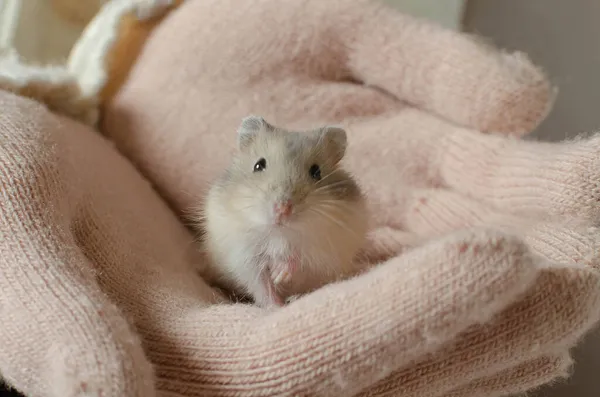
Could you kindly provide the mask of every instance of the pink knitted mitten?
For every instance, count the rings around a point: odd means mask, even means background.
[[[570,362],[567,349],[589,329],[598,315],[600,282],[594,248],[586,236],[566,229],[531,231],[536,251],[554,257],[554,262],[535,255],[522,238],[487,227],[455,232],[390,260],[364,276],[324,288],[279,310],[265,311],[250,305],[217,304],[219,297],[195,274],[191,236],[133,167],[93,131],[73,121],[55,116],[29,100],[0,92],[0,184],[3,193],[0,197],[0,316],[4,320],[0,328],[0,371],[9,383],[30,396],[56,397],[73,396],[116,397],[188,396],[467,396],[522,391],[565,374]],[[543,236],[571,238],[560,244],[544,244]],[[393,234],[380,233],[379,243],[386,243]],[[582,256],[575,264],[573,252]]]
[[[120,94],[106,110],[103,131],[176,210],[181,213],[193,206],[229,160],[235,144],[235,128],[244,115],[256,113],[291,129],[343,122],[348,130],[350,143],[347,164],[367,191],[374,222],[369,255],[383,262],[364,276],[326,287],[279,310],[265,311],[254,306],[226,304],[192,269],[199,259],[189,233],[132,165],[97,134],[74,121],[59,117],[26,99],[0,92],[0,319],[0,372],[9,383],[32,396],[188,397],[193,396],[396,396],[435,397],[500,396],[525,391],[568,373],[570,348],[594,325],[600,314],[600,273],[597,224],[600,137],[570,143],[542,144],[507,137],[524,134],[536,125],[549,107],[549,88],[542,74],[521,55],[500,54],[462,35],[436,28],[363,0],[188,0],[156,29]]]
[[[272,364],[258,367],[251,357],[264,357],[267,353],[256,350],[244,359],[228,355],[227,365],[216,359],[202,368],[203,382],[214,382],[215,394],[234,394],[237,389],[268,394],[335,395],[350,395],[362,388],[367,395],[459,396],[504,394],[527,390],[565,373],[569,348],[597,319],[597,230],[591,226],[598,222],[600,136],[569,143],[549,144],[522,141],[516,138],[533,129],[549,109],[551,92],[544,75],[521,54],[500,53],[464,35],[450,32],[399,14],[373,2],[361,0],[275,1],[189,0],[157,27],[125,86],[107,110],[103,130],[141,170],[178,212],[187,212],[202,196],[212,180],[229,161],[235,144],[234,131],[241,118],[253,112],[288,128],[309,128],[331,123],[344,123],[351,137],[347,163],[368,193],[374,226],[371,236],[371,258],[393,258],[369,276],[327,288],[273,315],[287,319],[273,323],[262,319],[258,339],[268,341],[277,333],[277,349],[263,345],[273,356]],[[455,322],[455,306],[435,315],[412,312],[410,296],[420,296],[413,310],[425,310],[428,304],[466,303],[457,284],[444,284],[447,292],[416,293],[410,271],[418,272],[430,285],[477,273],[475,264],[521,246],[537,271],[530,285],[524,276],[517,276],[523,293],[492,298],[499,309],[472,309],[483,317]],[[378,282],[364,294],[347,290],[385,273],[400,292],[411,291],[406,297],[390,296]],[[316,345],[314,332],[320,329],[329,341],[324,355],[300,354],[284,342],[287,328],[289,335],[302,348]],[[448,273],[441,269],[426,273],[439,254],[443,264],[464,251],[476,255]],[[226,328],[234,340],[246,340],[246,320],[239,320],[241,333],[234,333],[234,315],[222,317],[211,341]],[[320,375],[305,383],[284,370],[289,365],[311,367]],[[347,311],[358,303],[348,303],[354,296],[368,319],[331,305],[338,298]],[[415,330],[392,331],[415,316],[423,321]],[[392,343],[382,350],[365,341],[371,337]],[[390,268],[407,260],[412,264],[393,277]],[[426,245],[403,256],[404,248],[415,243]],[[320,312],[321,307],[336,313],[330,318]],[[239,369],[251,366],[251,374],[242,376]],[[442,321],[445,330],[437,335],[437,321]],[[485,264],[483,268],[500,270],[502,266]],[[453,333],[453,323],[465,327]],[[368,359],[357,351],[373,353]],[[304,317],[294,310],[311,312]],[[220,347],[213,354],[222,359]],[[196,368],[193,358],[186,365]],[[356,330],[348,325],[357,320]]]

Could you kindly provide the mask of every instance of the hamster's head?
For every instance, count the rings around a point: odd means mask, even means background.
[[[347,136],[345,130],[339,127],[325,127],[309,131],[290,131],[275,127],[260,117],[251,116],[244,119],[238,129],[238,152],[231,167],[225,172],[219,187],[230,202],[228,206],[254,228],[303,230],[304,226],[322,223],[342,227],[348,227],[346,220],[358,216],[364,216],[363,197],[359,187],[352,177],[339,166],[347,147]]]

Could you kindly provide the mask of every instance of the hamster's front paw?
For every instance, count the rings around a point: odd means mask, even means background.
[[[264,271],[260,276],[260,284],[255,285],[255,289],[251,291],[251,295],[252,295],[256,304],[261,307],[265,308],[280,307],[285,305],[285,302],[277,290],[276,286],[269,271]]]
[[[272,271],[272,275],[274,284],[277,285],[281,285],[282,283],[286,284],[290,282],[292,277],[292,276],[286,265],[276,266]]]
[[[278,308],[284,306],[286,303],[282,297],[277,293],[270,295],[262,296],[255,299],[255,304],[262,308],[267,309]]]
[[[291,282],[292,276],[295,272],[298,266],[297,260],[293,256],[284,261],[276,262],[271,268],[271,276],[275,285],[287,284]]]

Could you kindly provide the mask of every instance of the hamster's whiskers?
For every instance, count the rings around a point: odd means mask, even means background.
[[[322,184],[325,180],[340,170],[336,169],[334,169],[334,170],[330,172],[324,176],[318,181],[317,181],[316,185],[318,186]]]
[[[349,231],[356,236],[356,233],[351,229],[350,229],[348,225],[335,218],[326,212],[316,208],[312,208],[308,210],[311,211],[318,215],[322,216],[346,231]]]
[[[347,212],[353,213],[358,211],[353,207],[342,202],[337,201],[333,200],[324,200],[319,203],[318,207],[320,207],[324,210],[328,211],[330,213],[336,213],[347,214]]]
[[[321,187],[323,187],[323,183],[325,182],[327,178],[331,177],[335,172],[336,171],[332,172],[331,172],[322,177],[322,178],[315,183],[315,185],[318,187],[316,188],[317,190]]]
[[[339,181],[328,185],[320,186],[315,189],[313,193],[321,194],[322,193],[327,193],[332,191],[339,186],[342,186],[348,182],[345,181]]]
[[[329,199],[320,199],[318,205],[319,206],[325,207],[333,209],[342,209],[340,208],[349,209],[355,212],[355,210],[352,206],[345,202],[337,200]]]

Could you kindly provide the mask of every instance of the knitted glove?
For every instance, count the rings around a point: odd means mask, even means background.
[[[215,304],[216,294],[194,275],[190,236],[132,167],[100,138],[78,123],[52,115],[26,100],[3,93],[0,123],[0,212],[1,316],[8,321],[1,327],[0,371],[10,383],[34,396],[94,395],[131,396],[341,395],[494,396],[526,390],[564,374],[569,362],[567,351],[597,319],[599,286],[594,229],[587,228],[595,209],[580,181],[597,177],[593,165],[597,144],[543,145],[487,137],[408,107],[395,98],[383,112],[349,113],[352,147],[348,162],[368,189],[377,226],[371,237],[373,256],[388,257],[403,250],[405,241],[421,240],[421,246],[388,261],[360,278],[326,287],[278,311],[266,312],[252,306]],[[232,149],[230,132],[242,113],[258,112],[279,123],[305,125],[347,119],[319,103],[342,104],[370,92],[369,107],[391,99],[375,90],[313,77],[324,65],[303,71],[294,64],[328,58],[327,50],[312,57],[316,42],[302,14],[319,10],[325,18],[314,20],[323,39],[352,40],[342,34],[333,1],[294,11],[290,1],[273,8],[265,1],[239,16],[227,1],[187,3],[158,28],[117,101],[108,110],[105,127],[117,142],[179,211],[195,203]],[[547,104],[545,83],[525,61],[487,51],[467,40],[401,18],[383,15],[373,20],[380,34],[412,27],[409,43],[421,37],[430,45],[444,39],[471,50],[469,61],[479,58],[479,66],[463,76],[465,49],[444,54],[424,81],[437,74],[448,85],[425,95],[431,112],[480,129],[524,132],[536,123]],[[455,156],[440,156],[439,139],[450,135],[454,153],[474,152],[487,168],[480,169],[489,190],[499,183],[528,179],[565,195],[581,194],[569,200],[559,194],[541,201],[546,192],[535,190],[509,210],[485,196],[456,188],[434,172],[447,163],[462,164]],[[229,36],[231,48],[261,31],[259,18],[249,18],[255,10],[269,21],[269,13],[296,14],[293,23],[282,22],[291,32],[261,32],[295,55],[275,65],[255,45],[245,57],[230,62],[219,38]],[[514,176],[506,161],[519,162],[527,164],[566,159],[586,171],[577,173],[548,169],[535,175],[531,167]],[[186,59],[198,54],[203,62],[189,63],[187,74],[165,76],[158,54],[167,51]],[[358,140],[367,133],[386,131],[374,124],[396,116],[392,145],[380,138]],[[239,32],[228,29],[209,40],[196,34],[198,15],[207,15],[206,32],[239,24]],[[579,208],[590,208],[579,224],[549,217]],[[468,109],[433,103],[440,96],[470,103]],[[488,89],[476,92],[485,70],[493,72]],[[269,75],[258,75],[252,70],[258,55]],[[377,145],[378,153],[356,150],[365,141]],[[539,201],[537,209],[522,216],[518,210]],[[434,88],[410,82],[410,93]],[[208,70],[209,74],[193,81],[195,68]],[[380,166],[394,173],[370,178]],[[410,117],[418,128],[401,134]],[[288,73],[279,87],[270,77]],[[358,5],[355,12],[375,12],[373,7]],[[293,105],[304,97],[303,115]],[[335,72],[344,62],[328,60]],[[463,143],[475,137],[480,149]],[[326,82],[341,89],[330,95]],[[400,162],[395,149],[408,151]],[[386,210],[395,215],[388,219],[377,212]],[[226,24],[229,11],[237,24]],[[229,62],[229,70],[212,63]],[[392,192],[392,207],[383,207]],[[503,110],[510,124],[497,116]],[[183,32],[186,40],[171,41]],[[155,366],[154,385],[149,362]],[[360,126],[372,120],[373,129]],[[383,70],[396,63],[393,56]]]
[[[0,371],[7,382],[30,397],[101,396],[133,397],[174,396],[480,396],[522,391],[565,374],[569,364],[568,349],[597,319],[600,285],[595,248],[589,235],[564,228],[533,230],[526,234],[537,246],[532,249],[520,238],[488,227],[455,232],[386,262],[361,277],[326,287],[279,310],[267,311],[249,305],[218,303],[221,299],[198,277],[193,267],[197,259],[189,233],[139,174],[109,143],[85,126],[53,114],[28,99],[0,91],[0,244]],[[567,239],[565,243],[545,244],[548,235]],[[557,261],[546,260],[533,252],[545,253]],[[573,253],[582,256],[575,264]],[[384,244],[386,235],[375,240]]]
[[[465,396],[495,396],[524,391],[562,375],[569,364],[568,350],[597,318],[597,229],[590,227],[598,222],[600,136],[559,144],[528,142],[515,139],[533,129],[549,109],[550,89],[543,75],[521,54],[501,54],[468,37],[425,24],[370,2],[350,0],[304,1],[188,1],[171,13],[153,32],[125,85],[106,109],[103,130],[152,182],[176,210],[184,214],[201,199],[211,180],[228,162],[235,147],[234,130],[242,117],[253,112],[288,128],[308,128],[331,123],[344,123],[350,135],[346,166],[356,175],[367,192],[374,224],[370,253],[373,260],[401,254],[407,246],[430,241],[419,249],[397,257],[364,278],[326,288],[273,315],[286,319],[272,323],[255,314],[268,329],[248,329],[246,309],[240,309],[240,321],[220,307],[213,308],[219,323],[198,355],[177,360],[191,375],[163,374],[165,385],[177,379],[199,395],[209,390],[216,395],[320,395],[350,395],[363,388],[364,395]],[[470,259],[454,259],[460,251],[482,254],[475,262],[493,257],[496,247],[516,246],[517,241],[533,253],[537,274],[523,292],[508,299],[493,297],[502,309],[469,308],[483,317],[454,323],[455,308],[427,313],[427,304],[467,302],[455,294],[467,293],[442,268],[425,274],[438,256],[449,263],[458,260],[457,277],[480,275]],[[421,294],[412,289],[417,283],[404,266],[396,280],[388,266],[405,262],[437,291]],[[388,296],[379,281],[367,281],[378,275],[396,285],[395,294],[411,290],[407,296]],[[277,341],[246,353],[247,334],[268,342]],[[327,336],[327,348],[313,341],[318,328]],[[355,313],[349,297],[360,299],[360,311],[374,322]],[[412,330],[402,327],[418,317],[422,322]],[[255,363],[253,357],[270,357],[269,365]],[[279,332],[300,344],[296,351]],[[194,336],[195,318],[184,333]],[[510,237],[497,245],[500,230]],[[194,360],[210,356],[215,358],[200,365]],[[358,284],[375,286],[360,294]],[[293,364],[302,375],[285,372]],[[465,328],[455,333],[449,330],[459,323]],[[340,291],[356,284],[356,293]],[[191,337],[178,337],[189,348]],[[359,357],[356,349],[376,355]],[[370,345],[383,339],[391,345]],[[362,325],[349,327],[352,318]],[[320,313],[332,309],[332,318]],[[437,289],[444,278],[451,282]],[[416,255],[432,255],[421,261]]]

